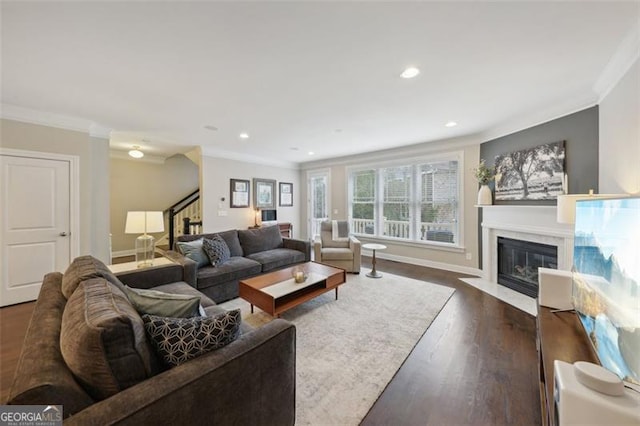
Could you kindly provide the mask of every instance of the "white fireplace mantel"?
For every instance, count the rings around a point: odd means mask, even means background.
[[[490,206],[478,206],[483,208],[482,235],[482,250],[483,260],[482,264],[483,278],[492,283],[497,283],[497,237],[503,237],[556,246],[558,250],[558,270],[570,270],[573,253],[573,225],[559,224],[556,219],[556,206],[506,205],[492,205]]]

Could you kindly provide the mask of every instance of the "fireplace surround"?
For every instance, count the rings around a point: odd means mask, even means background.
[[[483,214],[482,223],[482,253],[483,257],[482,268],[483,279],[491,283],[498,283],[498,237],[526,241],[555,247],[557,251],[557,269],[564,270],[570,270],[573,253],[573,229],[572,225],[558,223],[556,217],[556,206],[518,205],[494,205],[482,207]],[[531,296],[536,297],[537,293]]]

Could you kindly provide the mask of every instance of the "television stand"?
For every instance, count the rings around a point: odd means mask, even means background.
[[[539,364],[539,380],[542,422],[542,426],[554,426],[558,424],[555,417],[554,406],[554,360],[560,360],[570,363],[578,361],[586,361],[599,364],[597,356],[585,332],[575,311],[559,311],[546,307],[538,306],[537,327],[537,345]]]

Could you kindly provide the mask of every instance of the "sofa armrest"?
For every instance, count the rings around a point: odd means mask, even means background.
[[[283,247],[299,251],[305,254],[305,263],[311,260],[310,242],[303,240],[295,239],[283,238]]]
[[[322,247],[322,243],[320,235],[316,235],[314,238],[313,242],[314,256],[314,260],[317,262],[321,262],[322,257],[321,256]]]
[[[183,277],[182,281],[186,282],[190,285],[196,288],[197,278],[197,272],[198,266],[197,262],[187,257],[176,251],[171,250],[164,252],[164,256],[183,266]]]
[[[184,269],[182,265],[176,263],[172,264],[155,266],[117,273],[116,277],[124,284],[134,288],[141,288],[145,289],[181,281],[184,281]]]
[[[65,423],[70,425],[143,424],[264,424],[293,425],[295,421],[295,327],[285,320],[277,319],[242,336],[237,340],[218,350],[208,353],[162,373],[95,404],[68,419]]]

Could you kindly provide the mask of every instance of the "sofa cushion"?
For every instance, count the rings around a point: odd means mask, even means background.
[[[238,235],[238,231],[234,229],[229,231],[219,232],[218,235],[224,239],[227,244],[229,248],[231,257],[238,256],[243,256],[244,254],[242,247],[240,243]]]
[[[125,287],[108,268],[100,260],[88,255],[78,257],[71,263],[65,272],[62,279],[62,293],[68,300],[81,282],[93,278],[103,278],[122,289]]]
[[[305,254],[299,251],[285,248],[277,248],[271,250],[263,251],[247,256],[250,259],[259,262],[262,266],[262,272],[265,272],[277,269],[287,265],[303,262],[305,261]]]
[[[169,318],[143,314],[145,329],[151,338],[158,353],[168,366],[176,366],[212,350],[220,348],[232,342],[238,337],[241,320],[240,308],[212,317],[178,318]]]
[[[348,248],[322,248],[321,252],[322,260],[353,260],[354,254],[352,250]]]
[[[228,261],[223,264],[216,267],[211,266],[207,266],[199,269],[197,273],[197,284],[199,289],[225,283],[229,281],[237,280],[258,274],[262,271],[262,266],[257,261],[242,257],[231,257]]]
[[[281,247],[283,246],[282,238],[278,226],[267,226],[258,228],[238,231],[238,236],[245,256],[247,257],[252,254]]]
[[[203,242],[203,248],[212,266],[217,266],[222,264],[229,260],[230,256],[230,250],[227,244],[224,239],[218,235],[214,235],[212,239],[205,238]]]
[[[154,289],[136,289],[125,286],[125,293],[135,309],[141,314],[148,314],[168,317],[187,318],[199,315],[199,309],[201,300],[200,296],[162,292]]]
[[[203,248],[203,238],[201,238],[196,240],[187,242],[178,241],[176,244],[177,249],[186,257],[196,262],[198,268],[206,265],[210,263],[210,262]]]
[[[65,363],[60,352],[60,335],[63,311],[67,302],[61,290],[62,274],[58,272],[46,274],[42,284],[22,347],[22,351],[18,362],[12,386],[6,402],[0,404],[23,405],[45,404],[50,405],[63,405],[63,414],[65,418],[76,413],[93,404],[93,400],[79,384]]]
[[[83,281],[69,299],[63,313],[60,343],[61,352],[66,364],[88,393],[96,400],[102,400],[144,380],[158,372],[158,361],[146,337],[142,319],[130,303],[124,293],[104,279],[96,278]]]

